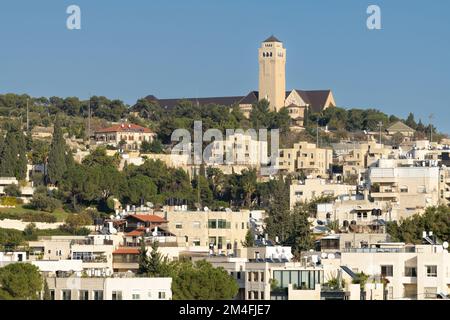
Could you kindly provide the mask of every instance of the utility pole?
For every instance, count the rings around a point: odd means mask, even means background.
[[[89,93],[88,108],[88,142],[89,142],[91,135],[91,100],[90,102],[91,98],[91,96]]]
[[[432,143],[433,135],[433,131],[432,120],[434,116],[435,115],[431,114],[429,116],[430,136],[430,143]]]
[[[318,149],[319,145],[319,118],[317,118],[317,122],[316,137],[316,146]]]
[[[378,123],[379,129],[379,139],[380,147],[381,149],[382,139],[382,125],[383,125],[381,121]]]
[[[26,129],[28,134],[29,130],[29,100],[27,97],[26,112],[26,118],[27,116],[26,123]]]

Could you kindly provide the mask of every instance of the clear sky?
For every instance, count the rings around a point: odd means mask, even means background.
[[[333,89],[338,106],[346,107],[377,108],[388,113],[404,117],[411,111],[428,124],[428,114],[434,113],[434,122],[441,131],[450,132],[450,1],[446,0],[347,0],[343,1],[329,0],[153,0],[149,1],[51,0],[31,1],[17,0],[0,2],[0,93],[27,93],[34,96],[78,96],[84,99],[90,94],[122,99],[129,104],[150,93],[160,98],[244,95],[251,90],[257,90],[258,73],[257,50],[261,41],[273,34],[283,41],[287,51],[287,89]],[[366,26],[366,10],[369,4],[380,5],[383,30],[368,30]],[[81,7],[81,30],[67,30],[66,25],[66,9],[71,3]]]

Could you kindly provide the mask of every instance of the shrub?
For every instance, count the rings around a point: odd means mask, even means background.
[[[18,185],[14,184],[11,184],[4,187],[4,192],[7,196],[12,197],[20,197],[21,195],[21,191]]]
[[[16,206],[17,202],[17,201],[16,197],[5,196],[0,199],[0,204],[4,206]]]
[[[49,197],[43,194],[38,193],[34,195],[32,200],[31,200],[30,204],[34,209],[48,212],[52,212],[57,208],[61,206],[61,204],[59,200]]]

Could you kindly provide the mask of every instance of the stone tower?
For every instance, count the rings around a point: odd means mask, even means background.
[[[262,42],[260,49],[259,50],[259,100],[266,99],[270,102],[270,109],[277,111],[284,107],[286,87],[285,79],[286,50],[281,42],[276,37],[272,36]]]

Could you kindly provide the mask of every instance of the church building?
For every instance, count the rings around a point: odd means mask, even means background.
[[[266,99],[270,105],[270,110],[277,111],[286,107],[293,121],[293,125],[302,127],[306,107],[311,112],[319,112],[327,108],[336,106],[333,95],[331,90],[314,90],[310,91],[294,89],[290,91],[286,91],[286,50],[283,46],[283,42],[272,36],[261,43],[261,46],[258,51],[259,71],[259,86],[258,91],[252,91],[244,96],[214,97],[202,98],[189,98],[159,99],[152,95],[150,95],[145,98],[151,102],[159,104],[163,108],[170,109],[176,106],[182,101],[189,101],[194,104],[201,105],[215,104],[229,106],[238,105],[246,117],[249,117],[253,104],[261,100]]]

